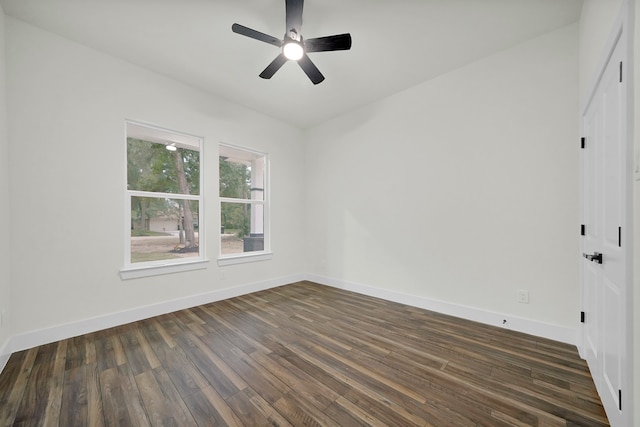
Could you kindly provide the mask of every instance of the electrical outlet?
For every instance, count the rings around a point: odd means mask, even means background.
[[[519,290],[517,293],[517,302],[520,303],[528,304],[529,302],[529,292],[526,290]]]

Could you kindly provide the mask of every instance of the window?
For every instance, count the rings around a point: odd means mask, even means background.
[[[222,258],[243,257],[250,257],[254,255],[262,255],[269,252],[268,220],[267,168],[268,164],[266,154],[226,145],[220,145],[219,156],[219,186],[221,221],[221,238],[220,245]]]
[[[135,123],[127,122],[127,178],[126,199],[127,223],[125,261],[125,269],[131,269],[182,264],[189,262],[203,260],[202,200],[201,169],[201,138]]]

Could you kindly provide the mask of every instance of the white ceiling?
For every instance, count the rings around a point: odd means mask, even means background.
[[[311,53],[310,57],[327,79],[315,87],[295,62],[289,62],[269,81],[257,76],[279,53],[278,48],[233,33],[230,26],[236,22],[279,38],[283,36],[285,28],[284,0],[0,0],[5,13],[88,46],[155,71],[303,128],[315,125],[327,119],[413,86],[483,57],[577,21],[582,7],[582,0],[305,0],[303,37],[310,38],[350,32],[354,43],[350,51]]]

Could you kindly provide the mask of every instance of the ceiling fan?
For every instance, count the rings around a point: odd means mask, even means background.
[[[349,50],[351,46],[351,37],[349,33],[303,40],[301,33],[302,17],[304,0],[285,0],[286,16],[286,32],[282,40],[236,23],[232,24],[232,31],[239,34],[273,45],[282,49],[281,53],[265,68],[259,76],[265,79],[269,79],[289,60],[297,61],[304,72],[315,85],[324,80],[324,76],[310,59],[306,53],[341,50]]]

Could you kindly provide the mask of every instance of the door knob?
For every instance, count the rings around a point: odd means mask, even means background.
[[[603,260],[603,256],[602,253],[594,252],[593,254],[589,254],[583,253],[583,256],[590,261],[597,262],[595,263],[602,264]]]

